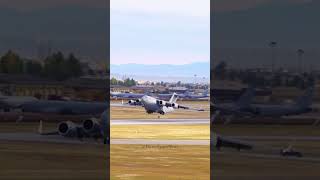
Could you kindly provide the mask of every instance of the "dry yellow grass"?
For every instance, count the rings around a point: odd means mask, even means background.
[[[1,141],[0,146],[0,157],[1,161],[0,166],[0,179],[31,180],[53,179],[57,180],[64,179],[76,179],[85,180],[89,179],[96,180],[103,180],[107,178],[106,168],[107,170],[106,159],[105,146],[101,145],[86,144],[61,144],[43,143],[21,142],[12,141],[12,142]]]
[[[184,180],[208,180],[210,176],[210,146],[177,146],[155,145],[111,145],[111,180]]]
[[[62,144],[42,143],[20,142],[9,142],[1,141],[0,146],[1,162],[0,169],[0,179],[31,180],[53,179],[54,180],[66,179],[93,180],[103,180],[107,179],[106,166],[107,159],[105,146],[101,144],[90,144],[86,145],[82,144]],[[110,161],[111,165],[111,179],[129,180],[170,179],[191,179],[209,179],[209,164],[210,156],[209,146],[191,146],[141,145],[111,145],[111,157]]]
[[[210,138],[210,126],[208,125],[113,125],[115,126],[111,126],[111,138],[126,138],[149,139],[186,139],[195,140],[199,139],[204,140],[209,140]]]

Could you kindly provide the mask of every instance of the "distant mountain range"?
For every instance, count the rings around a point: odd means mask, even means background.
[[[110,68],[111,72],[111,76],[116,77],[121,79],[126,77],[135,78],[136,80],[153,81],[178,82],[176,81],[189,82],[196,82],[200,83],[209,82],[210,74],[210,62],[202,62],[200,63],[196,63],[181,65],[173,65],[165,64],[155,65],[133,64],[111,65]]]

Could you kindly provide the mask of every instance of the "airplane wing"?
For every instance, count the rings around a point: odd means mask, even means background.
[[[59,135],[59,132],[57,131],[53,131],[51,132],[46,132],[38,133],[41,135]]]
[[[202,112],[205,111],[210,111],[210,109],[198,108],[191,107],[178,104],[175,103],[171,104],[169,102],[169,107],[174,107],[176,109],[191,111],[199,111],[197,112],[202,111]]]
[[[252,117],[250,116],[254,116],[254,114],[247,110],[235,109],[229,108],[225,108],[213,105],[212,104],[213,110],[213,111],[217,111],[221,113],[223,115],[227,114],[231,114],[239,116],[247,116],[245,117],[249,116]]]
[[[191,111],[203,112],[207,112],[211,110],[210,109],[198,108],[184,107],[180,108],[182,107],[179,108],[184,110]]]
[[[110,106],[113,107],[143,107],[143,102],[142,104],[140,99],[135,99],[137,100],[131,100],[125,103],[123,101],[120,103],[112,104],[111,102]]]
[[[240,150],[242,149],[246,150],[250,150],[253,149],[253,145],[246,142],[245,142],[238,140],[224,137],[220,136],[217,136],[217,141],[215,145],[218,150],[222,147],[232,148]]]
[[[143,107],[143,105],[142,104],[138,105],[131,105],[127,103],[126,104],[122,104],[118,103],[120,104],[110,104],[111,107],[121,107],[136,108]]]

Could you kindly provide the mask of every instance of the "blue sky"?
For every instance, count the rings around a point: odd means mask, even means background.
[[[111,0],[111,64],[126,64],[130,63],[145,64],[185,64],[197,62],[210,62],[210,0],[145,0]]]

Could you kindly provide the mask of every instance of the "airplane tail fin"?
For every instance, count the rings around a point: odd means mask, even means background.
[[[312,105],[312,101],[314,93],[314,86],[312,86],[308,88],[305,93],[296,100],[296,105],[300,106],[301,107],[308,107]]]
[[[101,129],[101,133],[103,137],[103,143],[106,144],[110,144],[110,124],[109,119],[108,112],[106,109],[101,115],[101,122],[102,124]]]
[[[172,96],[169,101],[171,103],[175,103],[177,101],[178,97],[179,96],[175,93],[173,93]]]
[[[246,89],[246,90],[240,97],[236,103],[236,105],[240,107],[241,108],[243,108],[249,106],[251,103],[255,93],[255,91],[254,87],[251,86]]]

